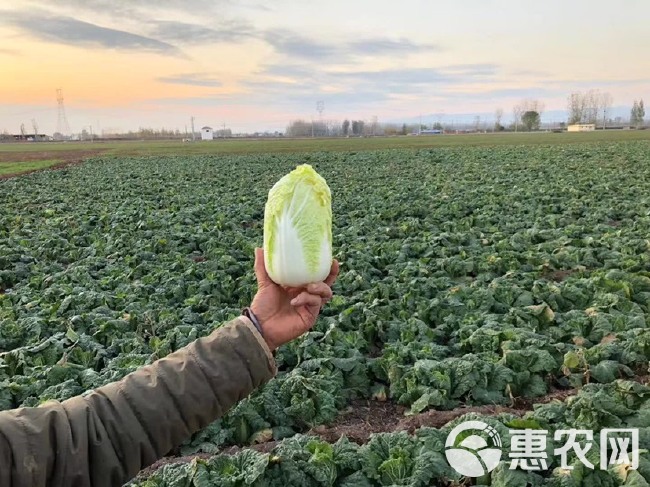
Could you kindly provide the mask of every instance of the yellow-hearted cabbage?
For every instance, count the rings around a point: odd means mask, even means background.
[[[326,181],[309,164],[303,164],[280,179],[270,190],[265,209],[264,232],[264,253],[266,269],[271,279],[278,284],[285,286],[298,287],[311,283],[323,281],[329,273],[332,261],[332,226],[331,193]]]

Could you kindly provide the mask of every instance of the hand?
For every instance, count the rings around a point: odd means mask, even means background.
[[[300,336],[313,327],[321,309],[332,297],[331,287],[334,283],[339,271],[338,261],[333,260],[330,273],[324,282],[308,284],[305,288],[286,288],[277,284],[271,280],[265,268],[263,248],[256,248],[254,268],[258,286],[258,290],[251,305],[252,310],[259,320],[263,336],[271,350]]]

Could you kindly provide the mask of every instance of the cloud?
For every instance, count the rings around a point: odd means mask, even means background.
[[[19,51],[14,49],[6,48],[0,48],[0,55],[13,56],[17,56],[19,53]]]
[[[349,61],[351,58],[367,56],[385,56],[442,50],[440,46],[429,44],[419,44],[404,38],[396,39],[385,37],[368,38],[338,43],[324,42],[313,39],[288,30],[276,29],[264,32],[261,37],[275,49],[277,53],[293,58],[298,58],[315,61],[334,60],[341,62]]]
[[[361,55],[384,55],[406,53],[404,54],[426,51],[442,50],[440,46],[432,44],[418,44],[409,40],[404,38],[399,39],[379,38],[371,38],[350,42],[346,47],[352,52]]]
[[[139,0],[135,1],[129,0],[58,0],[56,3],[57,8],[67,8],[78,12],[79,10],[117,16],[127,15],[131,17],[135,16],[142,17],[146,16],[151,19],[151,12],[184,12],[188,13],[197,12],[216,12],[218,8],[227,3],[227,0],[193,0],[189,2],[185,0]],[[52,2],[49,0],[31,0],[31,3],[48,7],[52,7]]]
[[[222,107],[229,106],[247,106],[252,107],[269,106],[293,109],[307,113],[315,113],[316,100],[323,100],[325,104],[325,113],[330,108],[336,107],[338,111],[360,107],[373,103],[380,103],[391,99],[390,94],[385,92],[363,91],[353,91],[334,93],[323,93],[308,88],[294,87],[290,89],[282,85],[266,84],[264,90],[233,94],[215,94],[198,97],[181,97],[161,98],[148,101],[152,103],[166,105],[177,105],[196,106],[204,108],[214,106]]]
[[[260,75],[265,75],[275,77],[287,77],[297,79],[304,79],[311,78],[314,74],[314,69],[301,64],[274,64],[265,66],[257,73]]]
[[[336,71],[308,64],[268,64],[257,75],[255,79],[241,81],[240,86],[245,90],[248,101],[262,96],[268,98],[264,103],[295,105],[297,107],[310,107],[318,100],[324,100],[327,106],[336,106],[340,110],[352,106],[365,106],[400,99],[422,100],[448,96],[452,98],[463,99],[461,90],[455,91],[455,87],[474,84],[480,86],[483,92],[492,88],[496,89],[495,83],[500,69],[500,65],[484,63],[448,65],[432,68],[407,68],[378,70]]]
[[[419,84],[427,84],[439,82],[450,82],[459,78],[445,73],[437,68],[403,68],[401,69],[392,69],[372,71],[365,70],[363,71],[352,71],[332,73],[339,77],[367,81],[379,81],[385,83],[395,83],[408,85]]]
[[[152,35],[166,40],[172,42],[179,42],[195,44],[214,43],[227,42],[225,43],[241,42],[254,37],[256,35],[252,26],[244,22],[232,20],[221,23],[218,27],[212,27],[194,23],[189,23],[177,21],[155,21]]]
[[[442,94],[449,99],[466,100],[470,99],[475,100],[487,100],[496,98],[501,99],[525,99],[530,98],[537,99],[545,97],[561,95],[564,91],[547,87],[533,86],[531,87],[515,87],[495,88],[481,91],[476,89],[468,90],[446,89]]]
[[[451,73],[467,77],[492,76],[497,74],[501,68],[499,65],[491,63],[477,63],[473,64],[459,64],[446,66],[443,68],[447,73]]]
[[[182,52],[176,47],[171,44],[152,38],[124,31],[101,26],[69,17],[46,15],[40,13],[22,12],[3,12],[0,22],[16,27],[44,41],[55,42],[77,46],[100,46],[106,48],[144,51],[153,52],[166,55],[181,56]]]
[[[222,86],[221,82],[211,77],[205,73],[191,73],[187,74],[181,74],[156,78],[156,80],[164,83],[186,85],[204,87],[217,87]]]
[[[279,53],[294,58],[296,57],[306,59],[320,60],[335,56],[340,52],[340,48],[328,43],[319,42],[292,32],[277,29],[264,33],[263,38]]]

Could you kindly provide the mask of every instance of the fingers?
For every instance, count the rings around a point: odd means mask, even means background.
[[[255,248],[255,255],[254,270],[257,282],[259,289],[272,283],[272,282],[267,272],[265,267],[264,252],[263,248]]]
[[[323,282],[321,283],[312,283],[307,285],[306,290],[308,293],[319,296],[322,300],[328,301],[331,299],[333,294],[330,286]]]
[[[337,260],[333,260],[330,273],[324,282],[315,283],[311,283],[306,286],[305,291],[299,293],[290,303],[294,306],[301,306],[305,305],[312,306],[316,306],[320,307],[330,301],[333,295],[331,287],[335,281],[339,271],[339,264]]]
[[[330,287],[334,284],[338,275],[339,271],[340,268],[339,263],[335,258],[332,262],[331,268],[330,272],[328,276],[324,281],[327,286]]]
[[[291,304],[295,307],[304,306],[310,306],[320,308],[323,303],[322,299],[319,295],[311,294],[307,292],[301,292],[298,296],[291,300]]]

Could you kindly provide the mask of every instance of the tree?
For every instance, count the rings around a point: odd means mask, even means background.
[[[541,115],[544,109],[544,105],[541,101],[533,99],[525,99],[518,104],[513,107],[514,125],[515,131],[517,131],[519,126],[523,121],[523,115],[527,112],[536,112],[541,120]]]
[[[613,102],[611,94],[607,92],[602,93],[598,90],[593,89],[586,92],[577,92],[569,95],[567,107],[569,113],[568,124],[587,123],[597,124],[601,118],[600,116],[602,112],[603,127],[607,119],[607,114]]]
[[[505,128],[501,125],[501,121],[503,116],[503,109],[499,108],[495,111],[495,116],[494,131],[501,131]]]
[[[638,104],[637,100],[634,100],[630,116],[630,125],[635,126],[637,125],[638,115]]]
[[[589,90],[586,95],[586,105],[585,122],[594,124],[597,122],[598,118],[600,100],[600,96],[598,90]]]
[[[522,109],[520,105],[515,105],[513,108],[513,123],[515,132],[517,132],[519,126],[521,122]]]
[[[408,129],[406,124],[405,122],[402,126],[401,135],[407,135],[408,131]]]
[[[638,128],[643,126],[644,122],[645,112],[644,103],[642,99],[639,101],[635,100],[633,106],[631,113],[630,121],[631,125],[632,125]]]
[[[643,99],[642,98],[639,102],[638,107],[638,122],[641,127],[644,123],[645,111]]]
[[[348,135],[350,127],[350,121],[346,119],[345,119],[342,125],[342,127],[343,135],[346,136]]]
[[[370,128],[371,136],[380,135],[378,132],[378,128],[379,128],[377,116],[373,116]]]
[[[521,119],[523,125],[527,131],[538,130],[540,126],[540,120],[541,118],[539,112],[532,110],[528,110],[522,115]]]
[[[352,134],[358,136],[363,135],[364,131],[364,121],[360,120],[353,120],[351,126],[352,124]]]
[[[584,121],[585,111],[585,97],[580,93],[571,93],[568,98],[568,113],[569,111],[568,122],[570,124],[576,124]]]
[[[294,137],[304,137],[312,135],[313,124],[311,122],[303,120],[295,120],[290,123],[285,132],[287,136]]]

